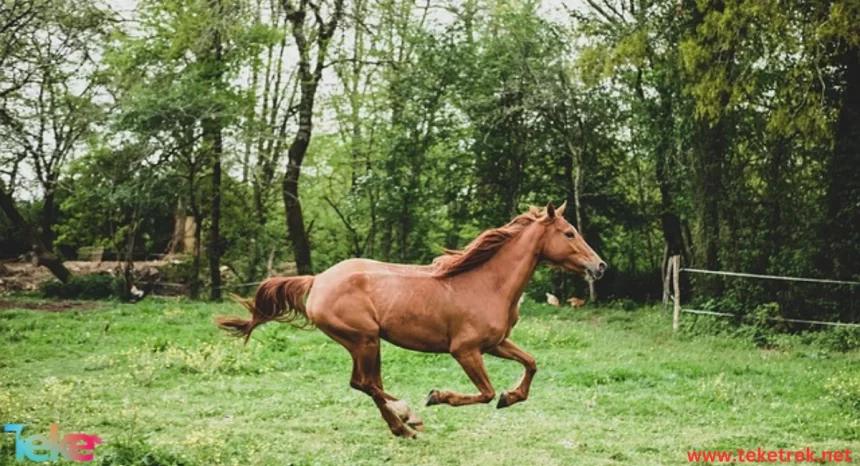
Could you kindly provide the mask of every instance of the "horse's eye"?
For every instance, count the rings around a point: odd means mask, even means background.
[[[575,237],[575,233],[571,231],[568,231],[564,233],[567,238],[573,239]]]

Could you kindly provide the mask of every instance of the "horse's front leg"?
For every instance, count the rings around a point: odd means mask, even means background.
[[[489,403],[495,396],[495,391],[492,386],[485,368],[481,351],[477,348],[463,349],[452,352],[453,357],[457,360],[475,386],[479,389],[480,393],[475,395],[471,395],[461,394],[449,391],[432,390],[429,395],[426,404],[428,406],[444,403],[453,406],[460,406],[479,403]]]
[[[493,355],[505,359],[514,360],[522,364],[525,368],[525,373],[516,389],[511,391],[502,393],[496,408],[503,408],[521,401],[525,401],[528,397],[530,387],[533,377],[537,370],[535,359],[517,346],[509,339],[505,339],[502,343],[488,352]]]

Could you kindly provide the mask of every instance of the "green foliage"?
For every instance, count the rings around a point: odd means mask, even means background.
[[[172,262],[170,265],[165,268],[165,280],[170,283],[182,283],[187,284],[192,281],[195,272],[191,258],[187,257],[180,257]]]
[[[427,264],[445,248],[461,248],[484,229],[501,225],[529,206],[569,200],[567,215],[611,268],[595,288],[600,300],[656,300],[661,296],[660,268],[665,245],[682,250],[685,266],[784,275],[857,279],[856,186],[857,107],[860,36],[857,1],[650,1],[615,10],[591,1],[569,7],[564,18],[547,13],[547,2],[478,0],[427,4],[403,1],[371,2],[347,2],[347,13],[329,48],[314,106],[315,124],[300,178],[300,203],[317,273],[349,257]],[[56,218],[45,214],[47,199],[21,203],[32,223],[57,231],[56,248],[66,257],[81,247],[103,246],[116,255],[142,257],[169,252],[175,214],[187,214],[198,222],[203,255],[215,247],[227,266],[248,282],[288,270],[293,256],[285,229],[283,183],[288,149],[300,127],[296,114],[301,91],[292,26],[279,2],[144,0],[130,13],[136,27],[85,28],[99,59],[91,77],[113,110],[109,114],[65,94],[59,119],[75,114],[100,125],[86,125],[87,148],[75,147],[73,162],[57,161]],[[849,289],[684,277],[684,296],[755,322],[755,328],[795,332],[800,326],[778,324],[774,317],[858,322],[857,293]],[[540,270],[527,293],[539,300],[546,293],[586,296],[584,281]],[[87,26],[86,17],[60,1],[55,13],[41,8],[28,32]],[[3,186],[21,189],[43,168],[3,150]],[[204,131],[206,123],[218,122],[224,145],[218,160],[224,174],[219,187],[213,184],[213,138]],[[33,48],[4,32],[13,61],[24,67]],[[219,244],[210,245],[211,205],[218,194],[222,208]],[[202,256],[179,274],[196,284],[208,265]],[[0,70],[0,95],[18,99],[11,73]],[[85,3],[95,26],[111,16],[96,4]],[[307,33],[316,28],[317,15],[306,16]],[[13,0],[9,12],[25,8],[21,0]],[[76,72],[59,66],[64,81]],[[310,59],[318,52],[310,34]],[[15,131],[0,113],[0,126]],[[3,239],[13,232],[0,224]]]
[[[837,327],[824,330],[809,337],[823,347],[833,351],[852,351],[860,349],[860,328],[852,327]]]
[[[42,296],[47,298],[64,299],[73,299],[96,300],[106,299],[118,297],[121,285],[120,281],[112,275],[106,274],[91,274],[93,275],[72,276],[66,284],[54,279],[44,281],[39,284],[39,291]]]
[[[69,168],[69,177],[88,189],[78,189],[62,201],[61,210],[68,220],[57,226],[57,246],[74,250],[89,246],[102,246],[124,259],[130,246],[139,251],[165,250],[173,227],[169,209],[175,204],[176,194],[171,178],[158,171],[149,161],[150,149],[143,145],[129,145],[116,149],[94,144],[90,152],[75,161]]]
[[[685,315],[682,321],[682,334],[696,338],[711,336],[729,337],[762,348],[776,348],[782,350],[796,349],[805,345],[816,348],[817,354],[826,354],[832,352],[851,352],[860,349],[860,329],[854,327],[840,326],[833,327],[829,326],[807,326],[799,327],[804,331],[797,331],[798,327],[784,322],[775,322],[764,317],[778,316],[778,308],[772,303],[760,308],[746,318],[714,317],[703,315]],[[714,302],[704,303],[703,308],[714,309]]]

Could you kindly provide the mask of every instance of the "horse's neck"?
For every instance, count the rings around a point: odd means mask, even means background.
[[[538,244],[541,234],[538,225],[534,227],[529,227],[508,244],[504,245],[499,251],[475,272],[483,275],[504,298],[513,305],[520,298],[538,263]]]

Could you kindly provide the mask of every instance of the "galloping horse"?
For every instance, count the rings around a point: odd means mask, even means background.
[[[270,321],[291,322],[300,319],[312,324],[346,348],[354,360],[350,386],[371,396],[395,436],[414,437],[413,430],[423,431],[423,422],[406,403],[383,391],[381,373],[380,338],[410,350],[435,353],[451,353],[481,393],[462,394],[449,391],[431,390],[426,405],[445,404],[455,406],[490,402],[496,396],[483,363],[483,353],[519,362],[525,367],[525,373],[516,389],[501,394],[497,407],[502,408],[527,399],[531,382],[536,370],[535,359],[517,346],[508,338],[519,317],[519,300],[538,263],[544,260],[557,268],[599,279],[607,266],[562,216],[565,204],[556,209],[550,203],[543,212],[533,208],[499,228],[485,231],[461,251],[447,250],[429,266],[391,264],[362,259],[350,259],[337,264],[319,275],[268,279],[259,286],[254,299],[241,301],[251,313],[251,320],[234,317],[221,317],[215,320],[221,328],[246,340],[257,326]]]

